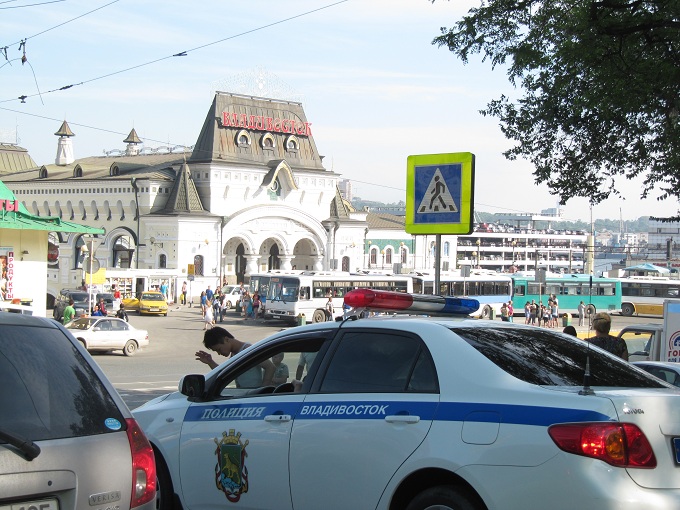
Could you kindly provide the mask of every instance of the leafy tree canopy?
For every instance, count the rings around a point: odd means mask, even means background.
[[[525,158],[533,162],[535,182],[545,185],[564,205],[571,197],[587,197],[593,205],[617,193],[616,179],[642,177],[641,198],[646,198],[653,189],[660,193],[659,200],[680,198],[680,0],[562,0],[544,1],[486,0],[477,8],[473,8],[452,28],[444,28],[433,44],[447,47],[466,64],[471,54],[479,54],[494,67],[506,66],[511,84],[521,86],[523,97],[515,101],[504,95],[490,102],[481,113],[500,118],[502,133],[518,143],[504,154],[508,159]]]

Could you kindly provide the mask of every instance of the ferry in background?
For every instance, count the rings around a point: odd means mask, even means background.
[[[549,296],[554,294],[558,299],[558,305],[559,313],[566,313],[577,314],[579,305],[582,300],[587,308],[589,315],[597,311],[620,312],[622,307],[622,280],[614,278],[604,278],[581,274],[566,274],[546,273],[545,283],[537,283],[534,271],[515,273],[511,275],[513,283],[513,303],[516,311],[522,310],[526,302],[534,301],[546,304]]]

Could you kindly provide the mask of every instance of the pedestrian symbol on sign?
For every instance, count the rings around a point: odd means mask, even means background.
[[[429,184],[421,202],[418,208],[418,213],[453,213],[458,212],[458,208],[451,194],[447,188],[446,183],[441,173],[439,168],[437,168]]]

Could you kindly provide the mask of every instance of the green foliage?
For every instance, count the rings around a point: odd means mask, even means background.
[[[505,96],[491,101],[481,113],[499,118],[503,134],[518,143],[504,154],[508,159],[525,158],[533,162],[535,182],[548,187],[564,206],[571,197],[587,197],[593,205],[617,194],[616,180],[642,177],[641,199],[655,189],[662,199],[680,199],[680,128],[678,121],[680,94],[680,2],[676,0],[557,0],[550,2],[489,0],[470,10],[453,28],[442,28],[442,35],[434,39],[434,44],[446,47],[466,63],[472,54],[479,54],[494,67],[507,67],[510,83],[521,86],[524,96],[514,101]]]
[[[535,222],[535,228],[540,229],[544,229],[551,228],[555,230],[566,230],[590,232],[591,226],[589,222],[579,220],[575,221],[554,221],[549,223],[539,221]],[[623,233],[634,233],[649,232],[649,217],[644,216],[634,220],[627,220],[623,222]],[[596,232],[608,231],[617,233],[621,232],[621,223],[619,219],[593,219],[593,225]],[[479,222],[492,223],[499,223],[497,218],[493,213],[475,212],[475,216]]]

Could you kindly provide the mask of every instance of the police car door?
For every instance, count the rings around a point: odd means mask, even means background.
[[[352,329],[341,333],[317,368],[315,380],[293,425],[290,456],[291,490],[295,510],[375,508],[387,484],[395,472],[423,441],[429,431],[439,399],[438,383],[433,362],[422,340],[417,336],[392,330]]]
[[[264,349],[251,347],[244,351],[217,376],[207,380],[206,394],[213,395],[202,402],[193,402],[185,416],[180,439],[180,468],[181,490],[184,496],[185,510],[210,508],[291,509],[288,463],[290,430],[295,416],[302,404],[305,395],[293,385],[296,364],[302,351],[318,351],[325,339],[308,339],[279,342]],[[263,381],[262,363],[270,362],[276,354],[283,354],[283,359],[275,369],[276,383]]]

